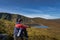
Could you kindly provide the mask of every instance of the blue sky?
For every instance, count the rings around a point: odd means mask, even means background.
[[[33,18],[34,17],[39,17],[47,19],[53,19],[60,18],[60,0],[0,0],[0,12],[5,12],[18,14],[22,15]]]

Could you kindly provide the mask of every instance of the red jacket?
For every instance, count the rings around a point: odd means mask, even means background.
[[[26,29],[28,27],[22,24],[15,24],[16,29],[17,28],[21,28]]]

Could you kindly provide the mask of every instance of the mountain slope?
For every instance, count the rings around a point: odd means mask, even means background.
[[[18,18],[22,18],[24,22],[31,22],[26,20],[30,20],[30,18],[20,15],[16,14],[6,13],[0,13],[0,19],[3,19],[16,22],[17,17]]]
[[[10,38],[11,36],[12,37],[14,25],[15,25],[15,22],[17,18],[23,18],[23,23],[28,24],[26,23],[32,24],[36,24],[48,26],[48,28],[32,28],[32,27],[27,29],[29,36],[29,40],[31,39],[32,40],[60,40],[60,23],[57,22],[60,22],[59,18],[57,21],[57,19],[55,20],[49,20],[41,18],[30,18],[20,15],[16,14],[4,13],[0,13],[0,26],[1,30],[0,28],[0,33],[5,33],[9,35],[10,36],[9,38],[12,40],[11,38]],[[38,34],[37,35],[37,33],[38,33]]]
[[[40,29],[42,28],[31,28],[33,27],[27,29],[29,38],[29,40],[60,40],[60,34],[58,35],[54,33],[57,31],[50,31],[51,29],[46,28]],[[13,40],[13,32],[15,23],[7,20],[0,19],[0,26],[1,30],[0,28],[0,34],[3,33],[7,34],[8,35],[7,39],[9,40]]]
[[[4,13],[0,13],[0,19],[6,19],[7,20],[16,22],[17,17],[18,18],[22,18],[23,19],[23,23],[27,24],[25,23],[34,24],[41,24],[51,27],[60,27],[60,20],[58,19],[53,20],[49,20],[41,18],[36,17],[38,18],[30,18],[20,15],[16,14]]]
[[[60,23],[60,19],[52,19],[48,21],[53,21],[57,23]]]

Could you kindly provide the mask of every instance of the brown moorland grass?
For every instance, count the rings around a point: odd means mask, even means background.
[[[44,28],[38,28],[30,27],[32,28],[27,28],[29,39],[30,40],[60,40],[60,29],[59,31],[58,27],[54,27]],[[14,24],[16,23],[6,20],[2,20],[1,18],[0,23],[0,33],[3,33],[8,34],[8,40],[13,40],[13,36]]]

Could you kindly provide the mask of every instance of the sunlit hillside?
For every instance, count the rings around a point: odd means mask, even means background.
[[[38,24],[44,25],[49,27],[47,28],[33,28],[35,27],[27,28],[27,29],[29,37],[29,40],[60,40],[60,23],[57,22],[60,22],[60,20],[56,20],[52,21],[54,20],[49,20],[41,18],[29,18],[21,15],[13,14],[4,13],[0,13],[1,14],[0,17],[0,34],[7,34],[8,35],[7,40],[13,40],[13,32],[16,19],[21,17],[22,19],[23,17],[23,23],[26,24],[24,23],[35,24],[33,23]]]
[[[54,30],[52,30],[48,28],[47,29],[43,28],[36,28],[32,27],[27,29],[28,30],[29,40],[60,40],[60,33],[59,35],[60,31]],[[0,28],[0,33],[7,34],[8,36],[8,40],[11,39],[9,40],[13,40],[13,32],[14,24],[16,23],[6,20],[4,20],[0,19],[0,26],[1,30]],[[59,32],[59,33],[58,34],[58,32]]]

